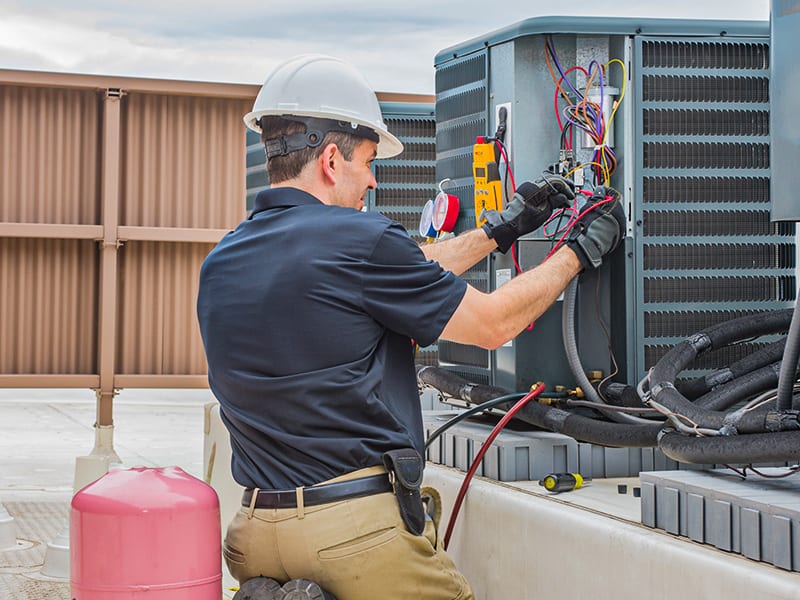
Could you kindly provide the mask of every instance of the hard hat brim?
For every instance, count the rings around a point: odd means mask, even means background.
[[[399,155],[403,150],[403,143],[385,128],[376,128],[375,124],[358,118],[345,118],[339,113],[328,113],[320,111],[263,110],[253,111],[245,115],[243,119],[246,126],[251,130],[260,134],[262,129],[258,124],[259,119],[264,116],[283,116],[289,119],[307,117],[349,121],[368,128],[375,132],[379,137],[377,152],[377,159],[390,158]]]

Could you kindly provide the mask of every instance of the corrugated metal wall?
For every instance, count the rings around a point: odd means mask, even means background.
[[[97,334],[98,260],[96,244],[90,240],[11,238],[0,238],[0,289],[2,293],[0,309],[0,366],[3,374],[62,374],[67,375],[97,373]]]
[[[206,387],[205,362],[194,310],[199,266],[216,241],[245,216],[245,130],[242,120],[259,88],[248,86],[0,71],[0,387],[90,387],[99,390],[99,424],[111,423],[111,398],[118,387]]]
[[[96,90],[76,89],[58,89],[47,87],[26,87],[0,84],[0,222],[31,223],[96,224],[100,222],[98,161],[100,148],[99,128],[101,104]]]
[[[253,106],[251,101],[233,101],[226,99],[132,93],[123,97],[121,135],[123,140],[121,177],[122,183],[120,225],[153,227],[228,228],[239,222],[243,215],[245,134],[242,116]]]
[[[206,369],[201,340],[194,313],[200,265],[207,254],[213,248],[213,244],[196,243],[153,242],[127,242],[120,253],[118,317],[117,322],[118,336],[116,370],[123,375],[194,375],[205,376]]]
[[[88,387],[98,390],[98,425],[111,424],[111,401],[116,389],[127,387],[207,387],[205,358],[194,312],[200,265],[217,240],[246,216],[246,131],[241,117],[251,108],[259,86],[137,79],[0,70],[0,387]],[[392,102],[431,103],[430,96],[379,93],[379,99]]]

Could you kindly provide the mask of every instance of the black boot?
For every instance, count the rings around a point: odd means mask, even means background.
[[[234,595],[233,600],[285,600],[286,594],[279,583],[273,579],[265,577],[256,577],[246,581],[240,585],[239,591]]]
[[[294,579],[283,585],[282,589],[285,594],[283,597],[284,600],[337,600],[334,596],[324,590],[315,582],[305,579]]]

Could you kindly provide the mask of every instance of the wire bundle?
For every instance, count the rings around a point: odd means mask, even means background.
[[[561,135],[561,148],[562,154],[573,156],[573,143],[572,136],[576,128],[585,133],[594,145],[591,162],[576,165],[570,169],[566,176],[588,165],[592,167],[595,184],[610,185],[610,180],[617,168],[617,158],[609,143],[608,134],[617,110],[625,94],[626,70],[623,62],[618,59],[613,59],[604,64],[592,61],[587,68],[576,66],[564,70],[560,64],[551,36],[545,38],[545,59],[556,87],[554,97],[554,107],[556,118]],[[607,86],[607,71],[611,64],[618,64],[623,71],[620,98],[614,102],[608,120],[605,119],[605,102]],[[584,92],[579,91],[567,76],[576,71],[581,72],[586,79]],[[590,100],[592,87],[598,91],[598,103]],[[564,102],[563,109],[559,105],[559,98]]]

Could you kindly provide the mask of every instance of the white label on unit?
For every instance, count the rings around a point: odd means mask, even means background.
[[[508,269],[497,269],[495,273],[495,282],[496,286],[495,289],[499,288],[510,281],[512,277],[512,271],[509,267]],[[503,347],[513,347],[513,340],[510,340],[504,344],[503,343]]]

